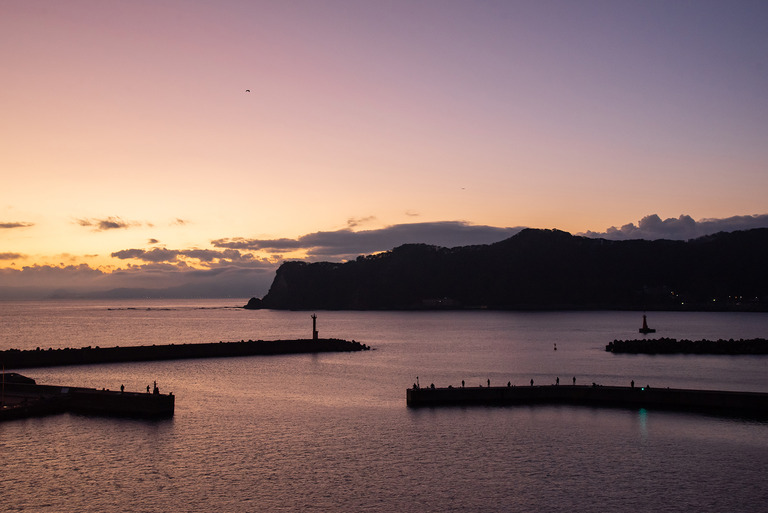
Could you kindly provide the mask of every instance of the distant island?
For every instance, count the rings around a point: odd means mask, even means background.
[[[288,261],[281,265],[267,294],[262,298],[252,298],[245,307],[249,309],[405,310],[432,309],[596,310],[600,309],[631,310],[768,311],[768,228],[744,231],[724,232],[687,241],[645,240],[614,241],[576,236],[557,230],[526,229],[512,237],[494,244],[447,248],[423,244],[406,244],[383,253],[363,256],[345,263]]]

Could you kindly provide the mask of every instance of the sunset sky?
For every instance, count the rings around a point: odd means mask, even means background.
[[[593,236],[686,238],[717,230],[768,226],[768,1],[732,1],[352,1],[0,0],[0,170],[0,298],[79,290],[186,287],[193,294],[264,295],[280,261],[289,258],[338,260],[414,242],[454,245],[495,242],[525,227],[552,228]]]

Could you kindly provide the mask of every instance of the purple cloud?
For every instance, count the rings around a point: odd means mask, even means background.
[[[388,250],[406,243],[423,243],[448,247],[487,244],[500,241],[519,232],[522,228],[504,228],[473,225],[459,221],[448,221],[391,225],[382,229],[354,231],[348,228],[334,231],[323,231],[304,235],[296,239],[248,239],[240,237],[212,241],[213,247],[247,250],[258,250],[272,252],[281,252],[303,250],[310,256],[339,259],[352,258],[358,255]]]
[[[596,232],[590,231],[580,234],[592,238],[602,238],[614,240],[642,239],[651,240],[663,239],[678,240],[687,240],[724,231],[727,232],[768,227],[768,214],[736,216],[722,219],[704,219],[697,221],[687,215],[681,215],[677,218],[669,218],[662,220],[656,213],[644,217],[637,224],[629,223],[618,228],[614,226],[610,227],[604,232]]]

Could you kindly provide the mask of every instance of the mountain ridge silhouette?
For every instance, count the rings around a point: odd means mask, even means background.
[[[423,244],[405,244],[382,253],[364,255],[344,263],[289,261],[279,267],[268,293],[262,299],[252,298],[245,308],[353,310],[469,309],[478,308],[526,310],[581,309],[748,310],[768,311],[768,227],[751,230],[719,233],[685,241],[663,240],[612,240],[575,236],[560,230],[526,229],[507,239],[491,244],[448,248]]]

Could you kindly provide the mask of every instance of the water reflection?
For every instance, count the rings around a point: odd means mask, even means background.
[[[647,441],[648,436],[647,425],[647,419],[648,413],[645,408],[640,408],[638,411],[638,423],[640,435],[643,442]]]

